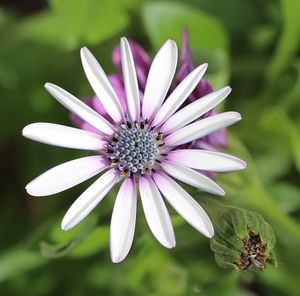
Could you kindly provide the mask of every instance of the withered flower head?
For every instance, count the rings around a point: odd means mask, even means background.
[[[205,209],[210,215],[215,228],[215,236],[211,239],[210,244],[212,250],[215,254],[215,258],[218,265],[224,268],[233,269],[237,271],[246,270],[259,270],[264,271],[267,267],[266,262],[277,266],[275,255],[273,250],[276,239],[272,228],[263,218],[260,214],[250,211],[231,206],[227,206],[207,198],[203,205]]]

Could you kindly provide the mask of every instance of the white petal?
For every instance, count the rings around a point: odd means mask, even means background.
[[[167,40],[158,52],[155,57],[152,63],[148,76],[147,80],[143,99],[142,110],[143,119],[150,121],[157,112],[161,105],[168,91],[175,73],[177,62],[177,56],[178,56],[176,43],[172,40]]]
[[[108,159],[106,157],[97,155],[98,156],[90,156],[77,159],[66,162],[50,169],[29,183],[26,187],[28,193],[33,196],[45,196],[55,194],[63,191],[83,182],[99,173],[103,170],[108,167],[109,163]]]
[[[233,124],[241,119],[241,115],[237,112],[231,111],[230,112],[226,112],[205,118],[190,124],[174,132],[165,138],[164,143],[165,141],[165,146],[175,146],[183,144],[200,138]]]
[[[45,83],[45,87],[50,94],[60,103],[64,106],[70,111],[74,113],[78,116],[83,120],[88,123],[101,132],[107,135],[111,135],[114,133],[114,129],[112,125],[104,118],[101,115],[85,104],[80,100],[74,96],[58,86],[51,83]]]
[[[126,178],[120,188],[114,205],[110,227],[110,250],[112,261],[115,263],[121,262],[127,255],[131,247],[134,235],[136,216],[137,194],[136,183],[134,179],[130,178]]]
[[[179,180],[192,186],[207,192],[218,195],[225,195],[225,193],[223,189],[217,184],[212,180],[206,176],[194,170],[181,165],[175,162],[169,161],[162,161],[160,165],[168,174]]]
[[[158,172],[153,175],[154,180],[159,189],[171,205],[176,211],[180,215],[191,225],[197,230],[206,236],[210,238],[214,236],[214,231],[213,226],[208,216],[201,206],[180,186],[173,180],[169,177],[162,173]]]
[[[44,123],[36,123],[30,124],[23,128],[22,135],[27,138],[40,142],[56,146],[76,149],[91,150],[100,150],[104,149],[107,145],[106,139],[95,133],[71,127],[56,124],[48,123]]]
[[[116,183],[119,180],[120,176],[119,172],[115,169],[111,169],[105,173],[99,178],[87,189],[81,194],[71,206],[68,210],[63,219],[61,224],[61,228],[66,231],[71,229],[83,220],[92,211],[111,189]]]
[[[124,122],[124,115],[122,107],[120,101],[117,96],[105,73],[100,65],[96,59],[86,47],[82,47],[80,52],[82,64],[86,75],[89,82],[98,98],[99,98],[105,109],[110,116],[115,122],[120,123]]]
[[[158,126],[165,122],[182,104],[186,99],[192,92],[203,76],[206,70],[208,65],[206,63],[199,66],[190,73],[175,89],[172,93],[167,99],[159,110],[154,119],[151,126]]]
[[[236,171],[241,170],[246,168],[247,164],[242,160],[238,158],[231,155],[219,152],[205,150],[191,149],[181,149],[177,150],[171,151],[168,154],[167,159],[172,160],[181,164],[189,167],[195,169],[216,172],[223,172]]]
[[[206,95],[191,103],[177,112],[168,119],[159,130],[165,134],[168,134],[186,125],[195,120],[213,108],[226,98],[231,91],[231,87],[224,87],[224,88],[217,90]]]
[[[174,230],[172,224],[171,219],[165,204],[155,184],[150,177],[146,176],[141,176],[139,180],[139,184],[140,194],[142,202],[143,208],[147,222],[153,234],[160,243],[164,246],[168,248],[173,248],[176,244]]]
[[[134,122],[135,121],[139,121],[140,117],[140,106],[139,91],[137,79],[136,71],[132,54],[130,46],[126,38],[123,37],[120,44],[121,50],[122,72],[124,80],[124,85],[126,93],[126,98],[127,108],[129,115],[130,119]]]

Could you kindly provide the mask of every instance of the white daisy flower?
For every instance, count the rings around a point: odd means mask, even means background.
[[[97,130],[93,132],[51,123],[35,123],[27,125],[23,130],[23,136],[47,144],[75,149],[92,150],[99,154],[68,161],[47,171],[29,183],[25,188],[31,196],[46,196],[61,192],[105,171],[97,180],[76,199],[63,218],[61,228],[66,231],[80,223],[102,200],[117,182],[122,182],[116,198],[111,220],[110,239],[111,258],[113,262],[120,262],[127,256],[132,244],[135,227],[138,188],[147,222],[153,234],[162,245],[168,248],[175,248],[175,235],[169,214],[163,198],[192,226],[204,235],[210,238],[214,236],[214,228],[208,216],[203,209],[174,179],[181,181],[211,194],[224,195],[224,190],[212,180],[198,171],[223,172],[240,170],[246,168],[246,162],[225,153],[194,149],[179,149],[185,144],[233,124],[242,118],[238,112],[227,112],[197,120],[201,116],[223,101],[230,92],[230,87],[226,87],[208,94],[204,97],[180,108],[202,78],[207,68],[207,64],[200,65],[187,76],[166,99],[177,65],[177,47],[174,41],[168,39],[155,56],[149,72],[143,97],[140,96],[135,66],[130,46],[126,38],[121,38],[121,62],[126,96],[127,114],[123,109],[119,99],[103,70],[91,52],[85,47],[81,49],[81,59],[85,73],[93,89],[114,123],[110,122],[70,93],[51,83],[46,83],[45,87],[52,96],[63,105]]]

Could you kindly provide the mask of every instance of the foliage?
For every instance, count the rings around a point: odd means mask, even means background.
[[[298,295],[300,272],[298,262],[300,242],[300,103],[300,62],[299,55],[300,24],[298,0],[225,0],[188,0],[184,1],[136,0],[52,0],[48,2],[31,0],[17,6],[15,1],[6,1],[0,9],[0,80],[1,102],[0,115],[1,187],[0,231],[2,239],[0,250],[0,295],[52,295],[149,295],[153,296],[212,295],[249,296],[254,295]],[[230,130],[229,152],[248,161],[248,169],[241,172],[215,176],[228,194],[221,202],[259,213],[274,229],[277,241],[275,249],[279,268],[268,265],[266,271],[237,272],[221,269],[216,263],[208,241],[174,214],[173,218],[177,241],[176,249],[168,250],[158,244],[149,231],[139,203],[134,245],[127,259],[119,264],[112,264],[109,257],[109,224],[115,193],[109,194],[88,220],[67,234],[59,229],[60,220],[68,207],[89,182],[50,198],[33,199],[24,192],[24,184],[48,168],[79,156],[84,156],[83,152],[57,148],[31,142],[20,137],[21,128],[30,122],[45,121],[70,125],[68,112],[51,98],[42,87],[46,81],[56,83],[80,97],[93,95],[80,65],[79,48],[87,44],[99,59],[106,72],[114,72],[111,61],[111,51],[123,35],[136,40],[152,55],[166,38],[174,38],[180,46],[180,33],[184,26],[190,31],[191,49],[196,63],[209,62],[208,78],[216,89],[229,83],[234,90],[222,108],[241,112],[244,119]],[[199,202],[206,196],[202,192],[188,188]]]

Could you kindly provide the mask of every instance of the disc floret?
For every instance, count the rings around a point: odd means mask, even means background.
[[[156,160],[160,159],[161,152],[159,147],[162,143],[163,135],[157,131],[151,130],[149,126],[146,122],[142,121],[138,123],[133,123],[127,120],[127,123],[119,127],[114,135],[109,138],[110,142],[106,151],[111,162],[115,166],[120,170],[122,175],[126,175],[131,173],[150,174],[155,165]]]

